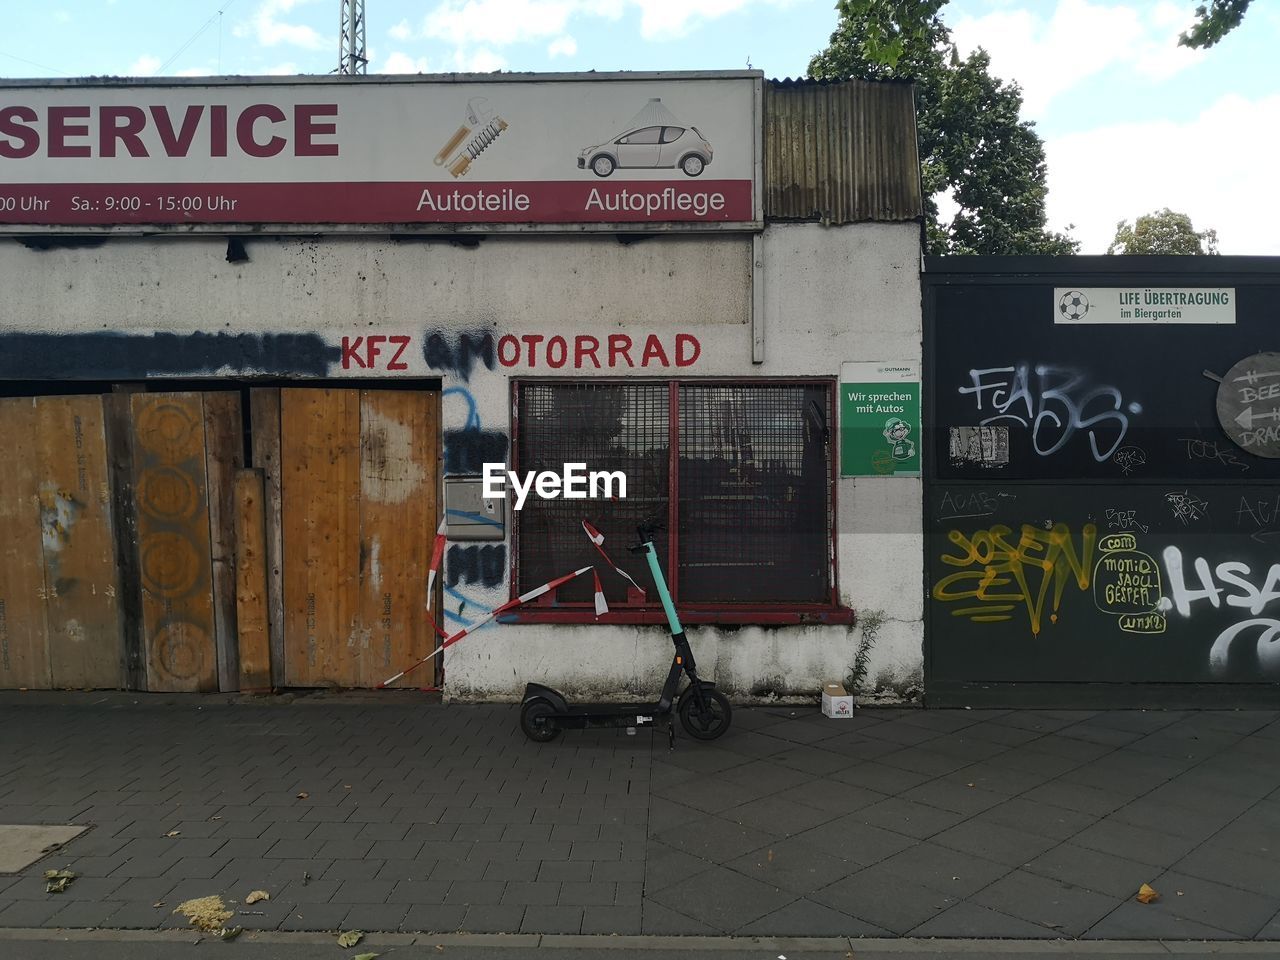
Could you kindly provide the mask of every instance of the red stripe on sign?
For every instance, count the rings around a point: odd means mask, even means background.
[[[45,225],[123,225],[221,223],[597,223],[744,222],[753,220],[752,183],[748,180],[685,180],[675,182],[622,180],[452,183],[393,182],[52,184],[0,184],[0,224]]]

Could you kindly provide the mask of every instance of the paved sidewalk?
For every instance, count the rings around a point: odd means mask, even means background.
[[[181,927],[171,909],[184,899],[216,893],[238,902],[252,889],[269,890],[271,900],[238,908],[234,923],[252,929],[600,934],[1280,940],[1280,713],[861,710],[851,721],[826,720],[813,708],[738,709],[729,735],[709,746],[681,737],[671,753],[662,733],[570,732],[551,745],[532,745],[518,731],[516,707],[366,701],[227,704],[214,699],[104,695],[56,697],[0,694],[0,823],[82,823],[94,828],[17,876],[0,876],[0,928]],[[80,874],[63,895],[46,895],[40,874],[53,866]],[[1143,906],[1133,896],[1143,881],[1160,891],[1160,902]]]

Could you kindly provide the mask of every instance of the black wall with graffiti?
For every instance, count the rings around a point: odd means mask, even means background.
[[[925,260],[925,425],[930,452],[925,465],[926,691],[932,703],[1178,704],[1265,700],[1280,693],[1280,260],[1252,258],[944,258]],[[1072,289],[1231,290],[1234,323],[1124,322],[1097,310],[1094,322],[1063,322],[1059,301]]]

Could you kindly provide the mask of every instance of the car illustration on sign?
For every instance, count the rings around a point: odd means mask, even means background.
[[[586,147],[577,156],[578,169],[589,169],[598,177],[607,177],[619,168],[677,168],[690,177],[698,177],[712,160],[712,146],[697,127],[682,124],[657,98],[652,98],[622,132],[601,143]]]

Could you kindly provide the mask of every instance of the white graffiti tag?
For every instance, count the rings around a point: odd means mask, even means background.
[[[1120,448],[1129,427],[1129,415],[1143,412],[1140,404],[1131,402],[1126,405],[1120,390],[1113,386],[1090,385],[1084,374],[1072,369],[1041,364],[1034,368],[1034,383],[1030,364],[970,370],[971,385],[957,388],[961,395],[974,395],[978,411],[990,410],[994,413],[979,422],[984,426],[1003,421],[1014,422],[1030,429],[1033,447],[1039,456],[1049,456],[1062,449],[1078,429],[1087,432],[1093,457],[1099,462],[1107,461]]]
[[[1223,561],[1212,567],[1204,557],[1196,558],[1192,564],[1199,586],[1188,584],[1181,549],[1169,545],[1162,553],[1169,587],[1169,596],[1162,600],[1162,612],[1174,610],[1183,617],[1191,617],[1194,604],[1206,601],[1215,609],[1226,607],[1247,610],[1252,618],[1232,625],[1221,632],[1210,649],[1208,666],[1218,676],[1227,670],[1232,645],[1240,637],[1257,630],[1256,656],[1259,666],[1269,674],[1280,673],[1280,619],[1259,617],[1269,605],[1280,600],[1280,563],[1271,564],[1259,588],[1250,565],[1237,561]]]
[[[1167,493],[1165,498],[1172,510],[1174,517],[1180,521],[1184,526],[1193,521],[1202,519],[1207,515],[1209,504],[1195,495],[1187,491]]]

